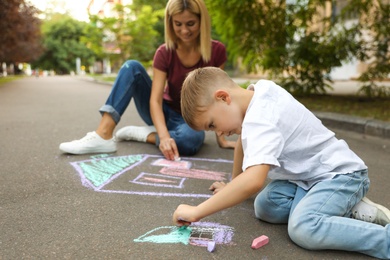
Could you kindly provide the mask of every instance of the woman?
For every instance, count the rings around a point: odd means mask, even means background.
[[[115,128],[133,97],[139,115],[148,126],[141,127],[135,126],[125,127],[116,132],[116,140],[131,140],[151,143],[156,145],[167,159],[172,160],[176,159],[183,155],[187,156],[197,154],[204,141],[205,135],[204,131],[195,131],[186,124],[181,115],[180,106],[180,93],[182,84],[187,74],[196,68],[210,66],[223,68],[226,61],[226,50],[223,44],[217,41],[211,40],[211,29],[210,18],[203,0],[169,0],[166,7],[165,16],[165,42],[156,51],[153,62],[153,83],[140,62],[132,60],[126,61],[121,68],[105,105],[99,110],[103,116],[97,130],[89,133],[82,139],[60,144],[60,150],[67,153],[76,154],[116,152],[116,145],[113,135]],[[234,142],[226,140],[221,137],[217,137],[219,146],[225,148],[234,148]]]

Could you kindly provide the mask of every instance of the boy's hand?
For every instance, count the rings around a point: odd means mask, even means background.
[[[191,224],[193,222],[195,222],[199,220],[196,216],[197,216],[197,207],[183,204],[180,205],[179,205],[173,215],[173,223],[174,221],[175,225],[180,226],[186,225],[187,226]]]
[[[215,194],[221,190],[226,186],[226,183],[222,182],[215,182],[210,186],[209,190],[213,191],[213,194]]]

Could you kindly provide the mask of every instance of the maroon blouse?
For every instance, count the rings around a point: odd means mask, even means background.
[[[188,73],[193,70],[202,67],[212,66],[215,67],[219,67],[225,63],[227,59],[226,48],[221,42],[213,40],[212,43],[212,51],[211,58],[209,62],[205,63],[202,58],[195,65],[191,67],[187,67],[182,64],[175,50],[168,51],[165,46],[165,44],[160,45],[155,54],[153,62],[153,67],[166,73],[167,75],[167,84],[166,91],[164,95],[164,100],[168,101],[168,103],[172,109],[180,113],[181,113],[180,104],[180,96],[182,85],[184,81],[187,74]]]

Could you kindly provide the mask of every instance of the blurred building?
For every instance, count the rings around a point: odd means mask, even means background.
[[[331,73],[331,78],[335,80],[344,80],[355,79],[359,77],[363,73],[367,70],[369,64],[360,61],[355,59],[347,63],[345,63],[340,67],[334,68]],[[332,19],[340,15],[342,10],[350,3],[350,0],[333,0],[331,1],[326,1],[325,8],[318,8],[318,13],[319,15],[317,19],[320,20],[324,17],[331,17]],[[344,26],[347,28],[359,23],[359,14],[351,14],[348,18],[344,23]],[[320,22],[316,24],[314,21],[312,28],[314,30],[320,30],[324,29],[326,25]],[[363,36],[366,40],[370,40],[371,37],[369,32],[363,32]],[[377,0],[385,2],[390,0]],[[289,2],[295,2],[295,0],[289,0]],[[369,61],[372,62],[373,60]]]

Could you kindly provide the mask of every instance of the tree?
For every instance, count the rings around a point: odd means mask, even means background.
[[[155,0],[133,0],[132,8],[136,10],[141,8],[146,5],[148,5],[152,7],[153,8],[153,12],[156,12],[158,19],[158,21],[154,24],[153,29],[158,33],[155,38],[155,42],[156,42],[155,48],[156,48],[165,41],[164,36],[164,21],[165,9],[167,1]]]
[[[226,44],[230,57],[234,59],[241,57],[245,66],[249,72],[265,71],[280,81],[286,88],[293,92],[302,93],[324,93],[332,81],[329,75],[332,69],[339,66],[344,62],[357,58],[363,61],[367,61],[369,57],[375,56],[379,66],[374,66],[374,71],[384,71],[375,75],[382,78],[389,70],[388,62],[389,52],[389,4],[381,4],[380,8],[376,8],[377,0],[350,0],[339,15],[325,17],[319,12],[330,6],[337,4],[337,1],[310,0],[281,1],[273,0],[228,0],[205,0],[208,6],[213,19],[213,24],[221,38]],[[358,14],[359,18],[356,23],[346,23],[351,14]],[[374,37],[368,40],[364,37],[362,33],[373,30]],[[367,75],[372,79],[374,74],[372,73]],[[374,9],[375,15],[371,14]]]
[[[80,38],[81,43],[85,44],[86,47],[94,53],[94,57],[99,60],[103,59],[105,55],[104,51],[103,44],[104,33],[102,29],[97,26],[98,21],[98,17],[96,16],[90,16],[90,22],[86,24],[83,31],[83,35]]]
[[[160,9],[160,11],[153,11],[152,6],[146,5],[139,9],[132,8],[137,19],[128,25],[132,36],[132,41],[130,45],[130,57],[137,60],[141,61],[146,67],[150,66],[154,55],[158,45],[162,44],[159,39],[159,32],[155,29],[155,25],[160,21],[162,21],[163,14]]]
[[[367,71],[362,74],[358,79],[364,84],[359,91],[370,97],[379,97],[390,96],[390,89],[375,82],[383,80],[390,76],[390,22],[390,2],[386,0],[374,2],[368,1],[364,14],[362,14],[360,18],[359,29],[361,41],[361,51],[357,57],[362,61],[366,61],[368,65]],[[361,8],[356,8],[353,2],[345,11],[345,15],[349,15],[351,12],[355,13],[361,10]]]
[[[0,62],[14,63],[23,62],[29,62],[38,58],[42,50],[40,45],[41,41],[40,26],[40,20],[37,18],[38,10],[23,0],[0,0],[0,48]]]
[[[53,70],[59,74],[66,74],[75,70],[76,58],[80,58],[83,65],[84,64],[92,64],[94,57],[93,51],[86,46],[85,42],[82,41],[86,35],[87,24],[76,20],[66,15],[57,14],[57,16],[53,16],[52,20],[45,21],[42,27],[44,38],[43,44],[45,51],[43,55],[33,65],[42,69],[49,70]]]
[[[155,29],[155,25],[161,20],[162,20],[163,14],[162,10],[155,11],[151,6],[147,5],[139,6],[134,4],[130,5],[118,5],[114,8],[116,15],[115,17],[106,17],[90,16],[90,20],[98,27],[102,30],[103,35],[102,40],[102,44],[104,47],[104,52],[109,56],[111,61],[121,65],[126,59],[134,59],[138,60],[146,66],[150,66],[157,45],[162,44],[157,42],[159,38],[160,33]]]

